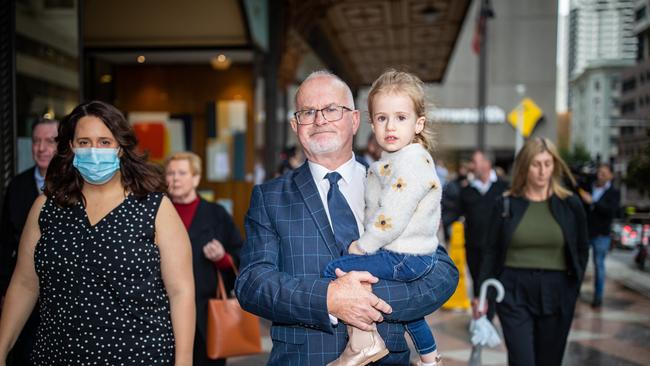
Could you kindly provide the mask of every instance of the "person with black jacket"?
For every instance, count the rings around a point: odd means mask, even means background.
[[[613,174],[609,165],[605,164],[599,164],[597,172],[597,179],[591,187],[590,192],[580,189],[579,192],[587,210],[589,237],[589,244],[593,250],[592,255],[594,266],[594,294],[592,307],[599,308],[602,304],[605,280],[605,258],[610,248],[611,241],[610,232],[610,226],[620,207],[620,191],[612,185]]]
[[[32,126],[32,155],[35,165],[19,174],[12,179],[6,191],[0,225],[0,298],[4,298],[7,289],[16,264],[18,248],[21,234],[31,207],[36,199],[42,192],[48,167],[57,150],[56,139],[58,132],[58,121],[46,118],[40,118]],[[38,323],[39,314],[37,306],[30,316],[8,358],[8,366],[29,366],[33,364],[29,359],[29,355],[34,345]]]
[[[516,157],[511,190],[498,199],[490,216],[489,232],[481,265],[479,281],[496,276],[503,284],[505,289],[505,298],[495,307],[501,323],[508,352],[508,365],[561,365],[566,343],[588,256],[587,222],[584,210],[579,198],[561,185],[562,174],[573,180],[570,172],[550,140],[543,138],[535,138],[528,141]],[[474,301],[475,317],[485,313],[486,309],[477,309]]]
[[[207,331],[207,312],[209,299],[215,297],[217,290],[217,270],[223,275],[226,291],[229,292],[233,289],[236,275],[235,268],[239,262],[239,253],[243,240],[230,215],[221,205],[203,200],[196,191],[201,177],[201,158],[192,152],[178,152],[171,155],[166,161],[165,170],[169,196],[188,232],[192,248],[192,264],[195,281],[196,320],[193,355],[193,366],[222,366],[226,364],[226,359],[209,360],[206,349]]]
[[[456,214],[450,214],[443,209],[443,224],[447,227],[460,216],[464,216],[465,220],[464,224],[466,256],[467,263],[473,283],[473,297],[478,297],[481,283],[478,278],[484,243],[488,230],[490,217],[485,214],[490,212],[496,200],[508,187],[508,183],[499,178],[493,168],[494,158],[491,152],[478,150],[473,153],[472,159],[474,179],[469,180],[469,184],[461,189]]]

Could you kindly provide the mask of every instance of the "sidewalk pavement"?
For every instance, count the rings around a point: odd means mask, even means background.
[[[592,309],[590,305],[593,294],[593,276],[590,263],[582,287],[562,366],[576,366],[581,365],[599,366],[612,365],[627,366],[650,365],[650,349],[648,341],[650,337],[650,273],[641,271],[634,267],[633,252],[614,252],[607,256],[606,265],[607,276],[605,290],[605,298],[601,309]],[[440,310],[426,318],[436,338],[446,366],[454,366],[467,365],[471,350],[468,327],[470,319],[469,311],[448,311]],[[268,336],[269,322],[262,319],[264,354],[255,356],[235,358],[228,361],[228,366],[265,366],[272,343]],[[482,365],[507,366],[507,352],[503,344],[493,349],[484,348],[482,354]],[[417,356],[412,350],[412,360],[416,360]]]

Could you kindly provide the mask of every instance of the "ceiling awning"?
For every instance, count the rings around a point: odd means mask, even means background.
[[[288,23],[290,31],[301,36],[304,41],[332,70],[354,86],[368,85],[387,68],[391,67],[413,72],[426,82],[441,82],[443,78],[470,4],[470,0],[327,0],[314,1],[290,0]],[[301,47],[300,43],[288,41],[285,48]],[[294,55],[301,52],[286,50]]]

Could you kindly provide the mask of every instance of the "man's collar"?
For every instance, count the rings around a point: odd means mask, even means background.
[[[606,190],[610,188],[611,186],[611,180],[608,180],[603,186],[599,186],[596,184],[593,185],[594,190],[595,189],[599,189]]]
[[[350,184],[353,178],[353,174],[355,169],[355,164],[357,164],[354,153],[352,153],[352,158],[334,170],[330,170],[323,166],[317,163],[308,160],[308,165],[312,175],[316,182],[320,182],[324,178],[327,173],[334,171],[338,172],[346,183]]]
[[[480,178],[476,177],[473,180],[473,182],[475,182],[481,185],[485,185],[489,183],[493,183],[497,181],[498,179],[498,177],[495,170],[493,169],[491,169],[489,174],[489,178],[487,183],[486,181],[485,184]]]

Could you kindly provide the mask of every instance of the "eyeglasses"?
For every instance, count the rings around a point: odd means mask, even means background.
[[[308,109],[295,112],[294,115],[298,124],[303,125],[309,125],[315,123],[317,114],[320,111],[322,116],[327,122],[334,122],[342,119],[344,111],[353,111],[350,108],[333,104],[325,107],[321,109]]]

